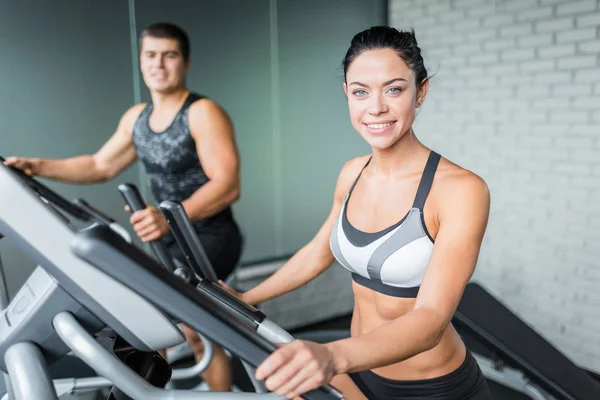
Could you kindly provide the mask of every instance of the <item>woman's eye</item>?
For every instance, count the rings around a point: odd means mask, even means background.
[[[402,90],[400,89],[402,88],[391,88],[387,91],[391,94],[400,94]]]
[[[357,90],[352,93],[356,96],[357,96],[361,97],[367,94],[368,93],[364,90]]]

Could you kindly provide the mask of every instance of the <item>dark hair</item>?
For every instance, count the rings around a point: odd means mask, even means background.
[[[344,81],[346,80],[346,74],[350,65],[359,55],[368,50],[383,49],[389,49],[394,50],[397,54],[415,74],[417,88],[428,77],[421,53],[421,50],[417,44],[414,30],[408,31],[399,31],[394,28],[386,26],[374,26],[355,35],[343,61]]]
[[[140,36],[140,49],[141,47],[141,43],[144,37],[164,38],[177,40],[178,44],[184,60],[187,62],[190,56],[190,47],[188,35],[182,28],[170,23],[157,23],[150,25],[143,30]]]

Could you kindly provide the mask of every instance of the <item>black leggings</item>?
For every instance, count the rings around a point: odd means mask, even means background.
[[[237,225],[233,224],[232,227],[224,232],[220,231],[210,232],[196,232],[202,246],[219,279],[224,281],[233,271],[240,259],[243,245],[243,238]],[[168,242],[167,247],[174,259],[187,266],[185,259],[177,242]]]
[[[442,400],[491,400],[486,381],[474,357],[468,351],[465,360],[459,368],[448,374],[435,378],[420,380],[391,380],[380,376],[370,371],[365,371],[348,374],[356,385],[369,400],[390,400],[394,399],[421,400],[429,399]]]

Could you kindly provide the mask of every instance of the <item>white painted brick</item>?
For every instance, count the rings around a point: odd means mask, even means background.
[[[591,27],[587,28],[576,29],[560,32],[557,33],[556,39],[557,43],[561,44],[562,43],[577,42],[585,40],[591,40],[596,38],[597,27]]]
[[[600,108],[597,103],[600,96],[600,25],[597,21],[600,3],[596,0],[594,11],[575,12],[576,7],[587,7],[582,0],[520,0],[452,0],[450,10],[443,13],[450,22],[430,26],[434,31],[447,32],[441,35],[420,34],[423,49],[435,49],[432,53],[424,52],[430,73],[436,73],[429,101],[417,118],[416,127],[430,145],[444,147],[444,154],[485,178],[493,195],[492,212],[476,273],[489,290],[549,337],[559,349],[568,349],[568,356],[600,373],[600,338],[595,334],[600,328],[600,290],[600,247],[595,239],[600,233],[600,211],[589,204],[600,204]],[[438,0],[410,1],[390,0],[391,8],[415,9],[415,15],[424,15],[427,7],[439,4]],[[533,50],[533,56],[520,61],[517,53],[508,52],[520,49]],[[519,35],[507,37],[513,26],[525,27]],[[418,19],[402,21],[418,29]],[[588,296],[575,299],[571,293],[580,293]],[[505,54],[517,56],[517,60],[504,59]],[[424,25],[433,23],[431,19],[424,19]],[[535,28],[525,35],[528,30],[526,23]]]
[[[509,26],[504,26],[499,29],[499,33],[501,37],[516,37],[528,35],[532,33],[533,29],[532,24],[526,23],[522,24],[518,24]]]
[[[503,61],[522,61],[531,59],[535,58],[535,53],[533,49],[515,49],[511,50],[506,50],[502,52],[501,57]]]
[[[480,20],[476,19],[471,19],[469,20],[465,19],[461,19],[461,20],[453,24],[453,30],[456,32],[470,32],[477,33],[481,30],[480,24]],[[492,31],[494,34],[495,36],[495,31]]]
[[[428,37],[432,37],[437,39],[435,40],[439,40],[442,36],[448,35],[452,35],[453,33],[450,25],[439,25],[439,24],[434,27],[428,28],[425,32],[427,36]]]
[[[570,84],[564,85],[553,85],[552,94],[558,96],[583,96],[591,94],[593,88],[589,85],[583,84]]]
[[[552,32],[563,31],[574,27],[574,18],[570,17],[564,17],[566,18],[555,19],[540,21],[535,23],[535,28],[536,32]]]
[[[554,138],[547,136],[529,135],[527,136],[521,136],[517,138],[518,142],[519,143],[524,146],[533,147],[537,149],[542,147],[549,148],[554,142]]]
[[[427,49],[424,53],[424,58],[425,60],[429,60],[432,58],[437,58],[435,59],[441,58],[445,59],[451,56],[452,56],[452,52],[450,48],[446,46],[443,47]]]
[[[570,98],[542,98],[532,102],[532,108],[539,110],[564,110],[569,108],[570,102]]]
[[[505,63],[501,63],[488,68],[487,71],[491,74],[495,75],[510,74],[516,74],[518,71],[518,67],[516,63],[509,64]]]
[[[461,21],[465,19],[465,11],[461,10],[453,10],[455,11],[444,12],[437,17],[440,22],[440,23],[447,24],[453,23],[459,21]]]
[[[494,15],[495,11],[496,12],[494,4],[489,2],[489,0],[484,5],[471,7],[467,10],[467,14],[471,17],[480,17],[490,15]]]
[[[600,39],[596,40],[578,43],[578,48],[580,52],[588,54],[596,54],[600,53]]]
[[[520,112],[514,112],[512,115],[512,121],[516,122],[539,123],[547,121],[547,116],[546,112],[542,111],[534,111],[530,109]]]
[[[468,41],[474,43],[478,43],[480,44],[497,37],[496,29],[492,28],[480,28],[479,30],[467,34]]]
[[[565,124],[552,124],[548,125],[544,124],[538,124],[533,127],[533,133],[536,134],[554,136],[559,136],[567,134],[569,131],[569,125]]]
[[[553,6],[547,6],[545,7],[539,7],[529,10],[522,11],[517,14],[517,20],[520,22],[533,21],[545,19],[551,17],[553,14]]]
[[[487,100],[481,100],[477,101],[469,102],[467,106],[467,109],[471,111],[486,110],[494,109],[496,104],[494,100],[490,100],[486,99]]]
[[[498,109],[505,111],[521,110],[528,109],[530,102],[526,100],[518,100],[513,98],[508,100],[502,100],[498,101]],[[531,128],[526,127],[528,132]],[[515,150],[511,150],[512,153]]]
[[[482,53],[484,54],[480,54],[469,57],[469,63],[473,65],[484,65],[495,64],[498,62],[498,58],[499,58],[497,53]]]
[[[401,16],[403,20],[408,21],[412,24],[412,22],[421,18],[425,16],[423,8],[419,7],[398,6],[392,10],[398,11],[398,15],[402,15]]]
[[[577,71],[575,74],[575,82],[587,83],[600,82],[600,71],[597,67],[596,69],[589,69]]]
[[[436,17],[430,16],[424,16],[422,17],[414,20],[413,23],[414,26],[416,31],[418,32],[426,28],[429,28],[437,25],[438,23]]]
[[[451,9],[451,3],[448,1],[444,2],[438,2],[434,4],[430,5],[427,5],[425,8],[427,14],[430,15],[437,15],[441,16],[443,14],[447,14]]]
[[[468,67],[459,68],[459,69],[454,72],[458,76],[465,77],[468,81],[471,76],[479,76],[483,74],[483,67],[470,66]]]
[[[537,0],[509,0],[511,1],[506,1],[502,3],[498,3],[498,9],[501,11],[517,11],[521,12],[522,10],[534,8],[537,4]]]
[[[538,48],[538,56],[542,58],[555,57],[562,57],[571,55],[575,55],[576,49],[575,44],[566,44],[562,45],[557,45],[545,47]]]
[[[529,35],[517,38],[517,43],[519,47],[534,47],[551,45],[553,41],[553,37],[552,33],[541,33],[543,34]]]
[[[483,122],[487,123],[502,122],[506,122],[510,117],[510,115],[507,111],[496,110],[491,112],[481,112],[476,116],[477,120]]]
[[[596,13],[587,14],[576,17],[576,26],[580,28],[599,26],[600,24],[600,12],[596,12]]]
[[[544,71],[549,71],[555,69],[555,60],[549,59],[551,60],[540,60],[525,62],[521,63],[520,69],[525,72]]]
[[[541,4],[544,5],[550,5],[562,3],[565,3],[573,0],[540,0]]]
[[[527,85],[531,83],[531,76],[527,73],[522,72],[514,75],[503,75],[499,76],[499,84],[503,86],[517,87],[523,85]]]
[[[511,49],[516,47],[516,40],[513,38],[504,38],[498,39],[488,41],[483,44],[484,50],[489,51],[495,51],[507,49]]]
[[[439,43],[442,44],[450,46],[461,45],[467,41],[466,39],[466,35],[462,33],[454,33],[450,34],[444,35],[443,36],[439,38]]]
[[[445,57],[441,62],[442,65],[448,67],[453,67],[466,66],[467,62],[467,61],[466,57],[462,56],[453,56],[451,57]]]
[[[550,86],[546,85],[530,86],[532,85],[526,85],[517,87],[517,97],[525,99],[532,99],[532,98],[536,99],[550,94]]]
[[[591,174],[591,165],[587,164],[570,162],[557,162],[552,165],[552,170],[557,172],[567,173],[576,175],[583,174]],[[567,154],[566,152],[563,154]]]
[[[556,138],[556,145],[561,148],[569,148],[586,149],[592,147],[594,142],[594,138],[571,136],[566,137],[560,137]]]
[[[485,91],[485,96],[488,98],[493,99],[502,98],[506,98],[510,97],[513,93],[513,89],[511,88],[499,87],[495,88],[492,88]]]
[[[509,25],[514,22],[514,15],[510,14],[498,14],[491,16],[483,18],[483,27],[496,27]]]
[[[575,15],[592,11],[596,11],[596,0],[584,0],[580,1],[572,1],[565,4],[557,5],[556,12],[558,16],[569,15]]]
[[[474,6],[478,6],[483,5],[490,2],[487,0],[455,0],[454,3],[454,8],[459,9],[464,9],[462,8],[468,9],[472,8]]]
[[[470,56],[470,55],[479,53],[481,51],[480,46],[479,44],[463,44],[455,47],[454,51],[456,55],[466,55]]]
[[[588,113],[579,111],[564,111],[560,112],[555,112],[550,115],[550,119],[552,122],[563,123],[586,123],[588,119]]]
[[[597,137],[598,135],[598,127],[593,124],[574,124],[570,126],[569,131],[570,134],[581,136],[590,136]]]
[[[596,150],[582,149],[577,150],[571,153],[571,159],[574,161],[580,161],[587,162],[593,165],[600,159],[600,151]],[[585,178],[588,183],[587,185],[579,185],[586,187],[595,187],[600,188],[600,180],[590,180],[589,178]]]
[[[588,68],[596,66],[597,62],[597,56],[579,56],[577,57],[570,57],[558,60],[558,69],[579,69]],[[598,72],[600,73],[600,69]]]
[[[561,71],[559,72],[544,72],[535,74],[534,79],[534,83],[539,84],[550,84],[548,85],[554,84],[567,83],[571,82],[571,72]]]
[[[580,110],[585,109],[589,109],[596,110],[600,109],[600,96],[591,96],[589,97],[579,97],[574,100],[573,103],[574,108]],[[598,133],[600,136],[600,127],[598,127]]]
[[[551,161],[552,163],[551,168],[559,172],[571,172],[564,170],[565,163],[566,165],[569,160],[568,153],[555,147],[542,147],[538,148],[534,148],[532,151],[532,158],[537,159]]]

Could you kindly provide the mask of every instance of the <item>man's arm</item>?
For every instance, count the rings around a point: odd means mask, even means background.
[[[239,165],[239,156],[234,137],[234,129],[231,121],[227,114],[213,101],[206,99],[195,102],[189,109],[189,118],[190,132],[196,143],[197,152],[202,166],[209,180],[188,198],[181,203],[192,221],[211,216],[217,213],[233,203],[239,198],[240,190]]]
[[[109,140],[93,155],[84,155],[63,159],[24,158],[18,157],[10,157],[5,161],[6,165],[18,168],[30,175],[35,175],[46,178],[70,183],[87,184],[106,181],[113,178],[135,161],[136,153],[132,141],[132,128],[138,116],[146,104],[139,104],[130,108],[122,117],[115,132]]]

